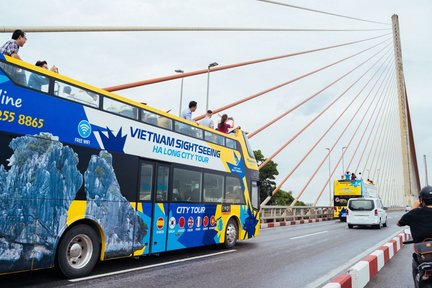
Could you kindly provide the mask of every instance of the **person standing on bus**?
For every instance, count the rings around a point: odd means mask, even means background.
[[[214,129],[214,122],[211,118],[213,113],[212,110],[208,110],[206,114],[206,117],[199,122],[200,125]]]
[[[223,114],[221,118],[221,120],[218,124],[217,130],[224,133],[229,133],[229,129],[233,127],[230,124],[226,123],[229,119],[233,121],[234,122],[232,118],[228,118],[227,114]],[[234,123],[233,124],[234,126]]]
[[[347,171],[345,175],[345,180],[350,180],[351,179],[351,175],[349,171]]]
[[[197,107],[197,102],[195,101],[190,101],[189,103],[189,107],[186,109],[181,113],[181,117],[187,120],[192,121],[192,113],[196,111]]]
[[[25,33],[21,30],[18,29],[13,32],[12,37],[12,38],[5,43],[0,49],[0,53],[6,55],[10,56],[17,59],[22,60],[18,54],[19,48],[24,46],[27,40]]]

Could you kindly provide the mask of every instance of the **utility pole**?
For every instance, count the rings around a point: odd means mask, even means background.
[[[424,160],[425,176],[425,184],[426,186],[429,185],[428,182],[428,176],[427,163],[426,156],[424,153],[423,158],[424,156]]]

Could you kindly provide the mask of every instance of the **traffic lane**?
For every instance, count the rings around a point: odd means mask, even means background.
[[[405,245],[381,270],[377,273],[372,281],[365,287],[368,288],[392,288],[396,287],[401,288],[413,288],[414,284],[412,276],[411,268],[413,248],[412,245]]]
[[[349,267],[343,267],[343,265],[348,266],[350,260],[365,252],[396,233],[401,229],[395,225],[400,215],[392,215],[388,221],[389,227],[378,230],[368,228],[348,229],[346,223],[339,223],[328,227],[329,233],[319,235],[315,235],[308,238],[294,240],[288,243],[286,241],[286,246],[280,248],[293,251],[285,256],[289,259],[295,259],[295,261],[288,261],[283,265],[276,267],[269,272],[267,276],[273,279],[272,284],[276,287],[284,287],[288,282],[294,287],[305,287],[306,285],[314,283],[311,287],[317,287],[323,282],[330,279]],[[279,251],[273,251],[272,255],[273,259],[277,259]],[[314,281],[322,277],[321,281]],[[334,275],[328,275],[331,271]],[[282,263],[283,259],[279,262]]]
[[[394,230],[388,229],[377,230],[365,229],[348,229],[346,223],[330,222],[323,225],[312,225],[303,227],[309,234],[299,228],[291,229],[279,229],[263,232],[261,236],[255,239],[239,243],[236,252],[222,257],[204,259],[183,265],[168,266],[165,270],[153,270],[148,273],[128,275],[126,280],[115,276],[108,281],[109,285],[120,287],[124,285],[138,285],[145,282],[148,287],[177,287],[197,287],[202,282],[208,287],[219,287],[223,285],[230,287],[304,287],[329,269],[337,268],[343,263],[347,261],[345,257],[353,257],[395,233],[399,228],[393,225],[396,220],[389,220],[389,225],[393,226]],[[83,283],[85,287],[105,285],[104,282],[94,281]],[[328,231],[325,236],[314,233]],[[308,237],[291,239],[300,235]],[[364,238],[372,238],[371,244]],[[361,243],[356,243],[359,238]],[[354,249],[350,243],[354,243]],[[282,236],[286,240],[281,240]]]
[[[228,250],[219,245],[193,248],[168,252],[141,257],[133,257],[114,259],[98,263],[90,275],[93,276],[99,276],[112,273],[121,272],[130,269],[139,269],[148,267],[158,265],[158,269],[164,269],[165,263],[169,266],[175,266],[177,261],[181,263],[190,261],[194,261],[196,257],[215,257],[227,253],[236,252],[236,249]],[[80,287],[85,286],[81,281],[77,282],[72,282],[76,279],[66,279],[54,268],[12,274],[0,275],[0,287],[39,287],[43,288],[56,287]],[[101,277],[101,279],[107,279],[108,282],[110,277]],[[145,269],[136,273],[146,273]]]
[[[362,229],[348,230],[346,223],[330,222],[325,225],[304,225],[308,232],[317,231],[329,231],[324,238],[321,234],[310,235],[310,237],[289,239],[300,233],[306,235],[298,228],[290,227],[268,231],[263,231],[260,237],[244,242],[240,242],[236,248],[236,252],[216,257],[202,259],[186,263],[179,263],[161,268],[150,269],[144,272],[135,272],[82,282],[79,287],[122,287],[128,285],[143,285],[143,282],[148,287],[196,287],[203,283],[208,287],[219,287],[223,285],[230,287],[265,287],[270,285],[274,287],[303,287],[327,271],[338,267],[349,257],[370,248],[364,238],[373,238],[372,245],[376,245],[380,241],[395,233],[397,226],[393,232],[391,228],[379,230]],[[359,238],[363,239],[360,244],[355,242]],[[349,243],[356,243],[353,249]],[[342,258],[339,249],[344,250]],[[285,241],[281,241],[281,235],[285,237]],[[394,223],[389,219],[390,227]],[[341,241],[340,237],[347,239]],[[376,236],[371,237],[371,233]],[[334,258],[332,254],[337,254]]]
[[[336,267],[347,257],[344,251],[342,259],[339,251],[334,251],[333,245],[343,250],[353,250],[346,244],[367,236],[385,234],[387,229],[371,231],[367,229],[348,230],[346,223],[330,221],[303,225],[263,230],[258,238],[253,239],[239,243],[234,253],[215,256],[151,268],[143,271],[138,271],[75,283],[64,280],[58,277],[53,270],[47,270],[16,274],[0,277],[0,282],[6,286],[27,286],[31,284],[35,287],[57,287],[65,286],[88,287],[92,286],[109,287],[121,287],[129,285],[135,285],[142,286],[144,282],[147,287],[171,287],[174,280],[176,287],[195,287],[196,283],[206,283],[210,287],[219,287],[222,282],[231,287],[259,287],[266,286],[270,283],[275,287],[300,287],[321,275],[323,268],[329,265],[329,269]],[[162,253],[160,257],[154,256],[149,256],[139,260],[129,259],[112,260],[98,264],[92,275],[100,274],[172,261],[202,255],[213,254],[223,250],[219,246],[210,248],[198,248]],[[270,275],[270,280],[263,280],[263,275]],[[363,250],[362,246],[356,243],[356,249]],[[330,254],[337,252],[338,257],[333,258]]]

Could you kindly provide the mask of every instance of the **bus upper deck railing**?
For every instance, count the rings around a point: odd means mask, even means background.
[[[327,219],[333,219],[333,207],[323,206],[310,207],[310,206],[266,206],[261,206],[261,219],[260,217],[262,223],[277,222],[288,221],[320,219],[324,218]]]

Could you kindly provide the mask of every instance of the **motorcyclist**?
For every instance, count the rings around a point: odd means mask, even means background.
[[[419,196],[419,199],[413,204],[412,209],[401,217],[397,224],[399,226],[409,226],[411,231],[412,238],[415,243],[421,242],[427,239],[432,239],[432,186],[426,186],[421,189]],[[413,278],[416,279],[417,272],[417,268],[419,264],[416,257],[416,254],[413,254],[413,261],[412,266],[413,274]]]
[[[420,190],[419,200],[414,203],[412,209],[408,212],[402,216],[398,223],[398,226],[409,226],[410,228],[413,240],[416,243],[421,242],[428,238],[432,238],[432,186],[425,186]]]

